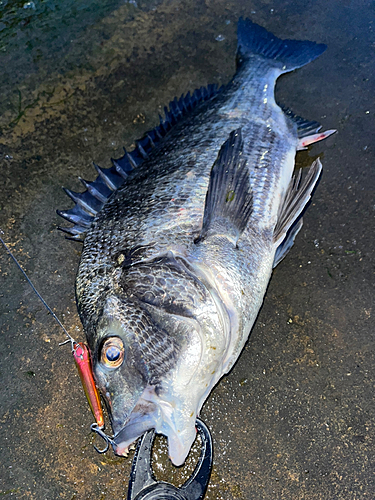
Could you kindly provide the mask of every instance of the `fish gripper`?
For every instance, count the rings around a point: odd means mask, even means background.
[[[151,462],[151,458],[152,448],[155,437],[155,431],[151,430],[147,431],[140,440],[137,447],[133,461],[129,484],[127,500],[202,500],[206,492],[211,473],[213,456],[213,448],[211,435],[203,420],[197,419],[196,424],[197,431],[199,432],[202,444],[200,457],[194,471],[188,480],[179,488],[169,483],[162,481],[156,481],[152,471]]]

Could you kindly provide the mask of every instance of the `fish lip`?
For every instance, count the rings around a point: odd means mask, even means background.
[[[195,417],[183,432],[178,431],[174,422],[167,418],[166,419],[160,406],[149,402],[146,409],[143,400],[142,404],[136,406],[123,426],[114,436],[111,440],[111,443],[114,453],[119,456],[127,456],[130,446],[147,431],[154,429],[156,433],[165,435],[168,440],[168,445],[169,457],[175,466],[180,466],[184,463],[187,456],[194,441],[196,433],[195,426]]]
[[[132,413],[129,420],[119,432],[115,435],[111,441],[114,453],[119,456],[127,456],[129,450],[129,446],[146,432],[152,429],[166,436],[168,440],[169,457],[175,466],[179,466],[183,465],[192,445],[194,441],[196,432],[194,425],[192,435],[187,441],[183,440],[174,427],[170,425],[163,425],[162,419],[160,412],[156,411],[147,415],[142,412],[138,412]]]
[[[127,454],[129,446],[146,432],[157,427],[160,419],[160,412],[153,404],[154,408],[149,412],[145,412],[143,408],[139,410],[135,408],[124,425],[114,436],[112,440],[112,444],[114,453],[119,456],[123,456]]]

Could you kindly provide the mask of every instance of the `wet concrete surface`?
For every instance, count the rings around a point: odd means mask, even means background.
[[[7,241],[37,287],[77,341],[84,338],[75,307],[74,282],[81,246],[66,240],[56,229],[60,222],[54,210],[71,206],[60,186],[80,190],[78,176],[93,180],[92,159],[104,166],[158,121],[157,115],[174,96],[209,83],[226,83],[233,74],[237,19],[243,14],[284,38],[308,39],[328,44],[328,51],[315,62],[278,80],[277,97],[297,114],[320,121],[325,129],[337,128],[339,133],[298,156],[299,165],[309,164],[319,154],[325,170],[294,248],[274,272],[262,309],[250,339],[232,372],[218,384],[203,408],[202,416],[211,429],[215,448],[214,469],[206,499],[375,499],[374,423],[374,214],[374,93],[373,66],[375,47],[374,24],[375,4],[371,0],[251,1],[183,1],[106,3],[104,11],[69,33],[70,39],[62,44],[67,28],[56,19],[53,39],[43,27],[43,17],[18,25],[2,39],[0,60],[2,85],[0,152],[0,225]],[[92,448],[91,417],[68,347],[57,346],[65,338],[3,250],[0,254],[0,404],[0,497],[6,499],[125,499],[131,460],[96,453]],[[156,445],[155,468],[158,478],[182,481],[192,470],[198,451],[190,457],[187,469],[176,470],[168,463],[165,440],[159,438]],[[30,48],[29,40],[40,40]],[[72,20],[82,14],[73,11]]]

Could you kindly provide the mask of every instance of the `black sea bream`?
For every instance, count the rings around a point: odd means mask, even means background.
[[[76,225],[66,231],[75,239],[85,239],[76,282],[77,304],[91,353],[95,379],[108,408],[114,435],[114,451],[124,455],[129,445],[147,430],[152,428],[168,437],[170,459],[177,465],[184,463],[195,437],[195,420],[205,400],[219,379],[232,368],[245,344],[262,303],[273,267],[285,256],[302,224],[301,214],[310,197],[321,172],[321,162],[316,160],[302,182],[293,176],[296,150],[329,135],[332,130],[318,135],[319,123],[306,121],[279,107],[274,99],[274,86],[278,77],[313,60],[325,50],[325,46],[307,41],[281,40],[249,20],[240,19],[238,26],[237,72],[231,82],[220,90],[210,85],[171,102],[165,119],[138,142],[135,150],[114,161],[110,170],[97,168],[99,176],[95,182],[83,182],[88,191],[80,194],[66,191],[77,204],[73,209],[58,213]]]

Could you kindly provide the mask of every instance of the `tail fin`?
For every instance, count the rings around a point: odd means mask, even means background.
[[[312,61],[325,51],[326,45],[308,41],[288,40],[281,40],[264,28],[247,19],[240,18],[238,24],[238,38],[237,61],[239,67],[252,55],[258,55],[270,60],[274,60],[283,72],[288,72],[303,66]]]

